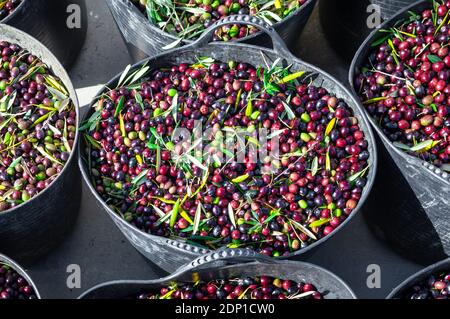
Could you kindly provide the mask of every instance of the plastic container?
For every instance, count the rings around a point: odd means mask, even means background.
[[[23,31],[34,37],[45,45],[59,60],[65,68],[69,68],[74,62],[84,43],[87,30],[87,13],[85,0],[59,0],[55,1],[43,0],[22,0],[21,4],[8,16],[0,22],[7,24]],[[70,28],[67,21],[72,22],[71,15],[73,11],[67,12],[70,5],[74,5],[80,7],[80,28]]]
[[[59,176],[52,182],[50,186],[28,201],[16,207],[0,213],[0,251],[22,262],[30,262],[46,253],[61,241],[75,222],[78,212],[81,194],[81,185],[78,170],[74,159],[78,145],[74,144],[73,152]],[[69,93],[77,113],[77,119],[79,119],[79,113],[77,96],[67,73],[54,55],[37,40],[21,31],[4,24],[0,24],[0,39],[17,44],[28,50],[49,66],[57,77],[63,82]],[[79,138],[77,133],[75,141]]]
[[[144,281],[129,280],[111,281],[95,286],[81,295],[79,299],[121,299],[138,294],[146,290],[151,291],[168,285],[172,282],[192,282],[192,273],[198,273],[200,278],[206,281],[219,279],[252,277],[265,275],[288,280],[311,283],[321,292],[325,292],[324,299],[356,299],[355,295],[348,285],[341,279],[327,270],[312,264],[294,261],[276,261],[254,253],[248,250],[236,249],[238,250],[225,250],[203,256],[190,263],[179,268],[174,274],[161,279]],[[253,262],[243,263],[252,260]]]
[[[388,167],[380,171],[379,177],[383,182],[384,187],[377,198],[369,208],[369,212],[374,220],[378,219],[377,226],[377,233],[383,238],[387,239],[390,244],[405,257],[425,264],[443,259],[450,254],[450,196],[450,174],[420,159],[407,154],[393,145],[378,126],[374,119],[368,118],[390,156],[385,156],[382,163]],[[353,94],[357,96],[353,80],[361,66],[367,61],[368,54],[373,49],[371,45],[378,35],[375,30],[363,43],[354,57],[350,68],[349,79]],[[394,25],[397,20],[408,17],[408,11],[420,12],[426,8],[430,8],[431,3],[427,1],[421,1],[406,8],[384,23],[381,27],[385,29]],[[387,202],[392,209],[388,211],[386,210]],[[358,98],[360,108],[364,108]],[[397,167],[393,166],[389,161],[393,161]]]
[[[23,268],[14,261],[6,256],[1,254],[0,255],[0,263],[5,264],[9,266],[17,272],[20,276],[24,278],[33,289],[35,294],[38,299],[41,299],[39,292],[35,284],[32,279],[31,279]]]
[[[409,289],[416,284],[422,281],[427,279],[431,275],[432,275],[441,271],[450,271],[450,257],[449,259],[443,260],[428,267],[422,270],[411,276],[404,281],[393,290],[387,297],[387,299],[401,299],[407,291]]]
[[[147,17],[129,0],[106,0],[112,14],[117,25],[121,32],[122,36],[126,43],[132,58],[135,62],[139,61],[147,57],[151,57],[164,52],[163,47],[172,43],[178,39],[175,36],[167,33],[150,23]],[[282,37],[289,48],[295,48],[299,36],[307,22],[315,6],[316,0],[309,0],[300,7],[300,8],[278,23],[274,24],[274,28]],[[236,41],[262,46],[270,46],[270,37],[260,32]],[[181,42],[184,44],[192,43],[191,39]]]
[[[325,241],[329,239],[349,223],[353,216],[357,214],[363,205],[371,189],[375,175],[377,160],[374,138],[369,125],[360,108],[349,92],[336,80],[331,76],[311,65],[296,59],[289,51],[273,28],[258,19],[253,17],[236,15],[223,19],[207,30],[195,43],[173,50],[132,66],[132,70],[138,69],[146,62],[154,68],[185,62],[190,63],[195,63],[195,56],[210,56],[218,60],[227,61],[232,60],[250,63],[256,66],[265,66],[261,52],[270,60],[274,61],[279,57],[286,60],[286,65],[292,64],[292,70],[301,70],[312,73],[313,83],[322,86],[346,101],[353,110],[369,143],[370,161],[371,166],[367,184],[364,189],[358,205],[349,217],[332,233],[305,248],[298,251],[294,255],[303,254],[315,248]],[[208,252],[209,250],[189,245],[184,242],[153,235],[144,232],[136,228],[127,222],[108,207],[95,190],[91,183],[87,169],[82,157],[80,155],[79,164],[84,178],[91,191],[122,232],[141,253],[161,268],[168,272],[172,272],[182,265]],[[241,43],[221,43],[217,42],[209,43],[215,28],[227,23],[237,23],[254,25],[272,37],[274,49],[272,50]],[[99,96],[109,87],[115,87],[121,75],[117,75],[95,96]],[[93,107],[83,118],[87,119],[92,113]],[[80,154],[83,154],[83,149],[80,143]]]

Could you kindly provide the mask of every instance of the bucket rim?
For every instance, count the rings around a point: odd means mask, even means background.
[[[0,23],[5,24],[6,24],[15,17],[22,8],[26,4],[32,0],[22,0],[18,7],[15,8],[11,14],[10,14],[2,20],[0,20]]]
[[[167,276],[156,279],[146,280],[128,280],[124,279],[107,281],[96,285],[83,292],[77,299],[83,299],[88,295],[98,289],[109,286],[125,284],[138,285],[159,285],[167,281],[173,281],[185,274],[194,272],[198,270],[222,271],[243,266],[254,267],[252,266],[265,265],[269,266],[271,265],[283,267],[284,265],[295,266],[299,269],[310,268],[327,275],[329,277],[334,279],[351,295],[351,299],[357,299],[357,296],[351,287],[339,276],[327,269],[315,264],[309,262],[289,260],[275,260],[271,264],[258,261],[243,263],[219,265],[208,268],[195,267],[191,269],[180,272],[176,272]]]

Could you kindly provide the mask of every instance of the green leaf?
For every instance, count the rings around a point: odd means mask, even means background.
[[[88,142],[95,148],[100,149],[102,148],[100,143],[90,136],[91,135],[86,134],[84,135],[87,142]]]
[[[267,224],[268,223],[275,218],[279,216],[280,216],[280,209],[275,210],[271,211],[271,213],[269,217],[265,220],[263,224]]]
[[[46,152],[42,146],[38,146],[36,149],[45,157],[51,160],[52,162],[57,163],[61,165],[63,165],[62,163],[52,156]]]
[[[166,215],[161,209],[156,206],[152,204],[150,204],[158,215],[160,216],[160,220],[164,218],[165,216],[166,218]]]
[[[312,176],[315,176],[317,174],[318,170],[318,157],[315,157],[312,162],[311,167],[311,172]]]
[[[402,143],[398,142],[393,142],[393,145],[398,148],[408,151],[412,150],[411,149],[411,147]]]
[[[89,128],[89,132],[90,131],[94,130],[98,123],[100,118],[100,111],[97,111],[93,113],[88,120],[83,123],[83,125],[78,129],[81,131],[83,131]]]
[[[283,103],[284,107],[289,120],[295,119],[296,118],[295,114],[288,104],[284,102]]]
[[[142,171],[136,176],[135,176],[131,182],[132,184],[136,185],[140,185],[140,182],[143,181],[144,181],[144,179],[148,172],[148,169]]]
[[[170,222],[169,226],[172,228],[174,227],[175,223],[177,220],[178,215],[180,206],[180,199],[178,199],[175,204],[172,210],[171,215]]]
[[[421,142],[410,148],[410,151],[415,152],[419,152],[431,149],[432,148],[435,146],[440,143],[440,141],[428,140]]]
[[[125,125],[124,122],[122,114],[123,113],[119,113],[119,122],[120,130],[122,134],[122,137],[125,137],[126,135]]]
[[[134,84],[143,77],[144,77],[149,70],[150,68],[147,66],[143,66],[142,68],[133,73],[130,77],[125,80],[124,84],[128,84],[129,85]]]
[[[195,235],[197,233],[201,219],[202,205],[202,204],[200,201],[197,206],[197,207],[194,219],[193,231],[192,234]]]
[[[319,227],[323,225],[328,223],[331,219],[329,218],[323,218],[318,220],[317,220],[308,225],[311,228]]]
[[[370,165],[367,166],[367,167],[360,171],[354,174],[348,178],[348,180],[349,182],[353,182],[360,177],[362,177],[367,171]]]
[[[326,169],[327,171],[331,171],[331,162],[329,152],[329,147],[326,154],[326,162],[325,160],[326,164],[325,162]]]
[[[8,98],[7,110],[11,110],[12,106],[13,106],[16,99],[17,93],[15,90]]]
[[[297,73],[290,74],[282,78],[278,83],[279,84],[284,84],[294,80],[304,75],[305,73],[305,71],[301,71],[299,72],[295,72]]]
[[[48,85],[46,85],[47,90],[51,93],[53,97],[61,101],[67,99],[67,96],[63,93],[59,91]]]
[[[121,87],[131,68],[131,66],[132,65],[128,64],[123,72],[120,77],[118,82],[117,87]]]
[[[235,217],[233,209],[231,205],[231,203],[229,203],[228,206],[228,213],[230,220],[230,221],[235,228],[236,228],[236,224]]]
[[[198,159],[193,156],[189,154],[184,154],[184,156],[186,156],[190,162],[201,169],[205,171],[209,169],[201,163]]]
[[[388,39],[392,37],[392,34],[388,34],[386,35],[381,37],[374,41],[371,45],[373,47],[375,47],[382,44],[388,40]]]
[[[44,78],[47,83],[48,84],[53,88],[58,91],[65,96],[69,96],[68,92],[67,91],[63,85],[59,82],[59,80],[54,77],[50,75],[48,75],[44,77]]]
[[[120,98],[118,103],[117,104],[114,115],[116,118],[122,110],[125,102],[125,98],[124,96],[120,96],[122,97]]]
[[[144,105],[142,97],[139,92],[138,93],[135,89],[135,99],[138,104],[141,108],[143,111],[144,109]]]
[[[432,63],[442,62],[442,59],[439,57],[435,55],[430,54],[427,56],[429,61]]]
[[[337,119],[334,117],[328,124],[325,131],[325,136],[329,136],[332,130],[334,129]]]
[[[238,184],[236,183],[240,183],[244,181],[249,178],[249,174],[245,174],[240,176],[239,176],[233,179],[232,178],[232,182]]]
[[[178,107],[178,98],[179,96],[177,92],[173,97],[171,107],[172,115],[175,121],[177,121]]]
[[[245,112],[245,114],[247,117],[251,117],[252,113],[253,113],[253,109],[252,100],[250,99],[249,98]]]
[[[20,156],[14,160],[9,166],[8,169],[12,169],[16,167],[21,161],[22,160],[22,156]]]
[[[385,100],[389,97],[378,97],[374,98],[364,101],[363,104],[371,104],[381,101]]]
[[[309,230],[306,227],[299,223],[293,220],[290,220],[291,224],[294,226],[299,230],[304,233],[311,238],[315,240],[317,240],[317,237]]]

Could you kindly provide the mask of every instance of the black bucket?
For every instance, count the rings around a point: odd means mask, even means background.
[[[0,22],[7,24],[23,31],[34,37],[46,46],[59,60],[65,68],[71,67],[78,55],[84,43],[87,30],[87,13],[85,0],[22,0],[21,4],[8,16]],[[80,14],[79,18],[80,28],[76,27],[68,26],[68,19],[72,24],[71,13]],[[74,7],[76,11],[72,11]]]
[[[256,18],[236,15],[222,19],[209,29],[194,43],[177,49],[173,49],[166,53],[140,62],[132,67],[130,72],[140,69],[146,63],[153,68],[182,63],[196,63],[196,56],[208,56],[221,61],[239,61],[249,63],[256,66],[264,66],[263,53],[269,60],[274,61],[278,58],[284,59],[287,65],[292,65],[292,70],[302,70],[314,75],[312,83],[325,88],[346,102],[353,111],[369,144],[370,160],[370,170],[367,184],[364,189],[359,203],[350,216],[332,233],[303,249],[298,250],[293,256],[303,254],[314,249],[343,229],[361,209],[371,189],[375,177],[377,162],[377,154],[373,134],[361,108],[344,86],[331,76],[319,69],[294,57],[289,51],[273,28]],[[91,191],[118,227],[136,248],[145,256],[167,272],[172,272],[182,265],[210,251],[205,249],[190,245],[182,241],[170,239],[145,233],[124,220],[105,203],[95,189],[91,182],[90,175],[83,156],[85,149],[80,142],[80,153],[79,164],[85,181]],[[267,33],[273,40],[273,50],[240,43],[232,43],[210,42],[215,29],[225,24],[233,23],[246,24],[255,26]],[[101,96],[108,88],[116,87],[121,75],[119,74],[109,82],[96,96]],[[84,120],[88,119],[94,111],[92,104],[89,112],[85,115]]]
[[[298,282],[307,282],[312,284],[321,292],[325,292],[324,299],[356,299],[355,295],[348,285],[341,279],[327,270],[312,264],[295,261],[275,261],[267,257],[253,253],[249,250],[227,250],[203,256],[192,262],[179,268],[175,273],[167,277],[155,280],[141,281],[124,280],[107,282],[93,287],[81,295],[78,299],[122,299],[148,291],[159,291],[160,287],[168,286],[173,282],[186,283],[191,282],[195,272],[201,280],[208,281],[220,279],[229,279],[262,276],[268,276]],[[244,263],[249,260],[253,262]]]
[[[78,132],[77,133],[72,154],[58,177],[47,188],[25,203],[0,213],[0,251],[22,262],[31,262],[46,253],[61,241],[74,224],[77,217],[81,194],[81,184],[75,159],[77,146]],[[0,23],[0,38],[11,43],[15,43],[26,49],[49,66],[55,75],[64,83],[75,107],[78,122],[79,113],[77,96],[68,75],[55,56],[38,41],[32,37],[21,31]]]
[[[392,144],[379,127],[377,123],[366,113],[384,146],[385,151],[380,153],[380,162],[384,166],[379,171],[379,178],[382,182],[382,188],[374,188],[373,199],[366,212],[371,221],[369,225],[376,230],[378,236],[392,244],[394,249],[399,252],[405,257],[423,264],[428,264],[444,258],[450,254],[450,174],[418,158],[409,155],[400,150]],[[354,80],[355,76],[363,65],[372,49],[371,45],[379,34],[375,30],[364,42],[354,57],[350,70],[349,79],[353,94],[357,96],[354,86]],[[382,25],[383,29],[393,26],[395,22],[408,16],[408,11],[418,12],[430,7],[431,3],[427,1],[420,1],[403,10]],[[364,108],[362,104],[358,99],[361,108]]]
[[[433,275],[442,271],[450,271],[450,259],[446,259],[432,265],[422,270],[411,276],[394,289],[388,296],[387,299],[400,299],[404,297],[405,293],[415,285],[427,279],[431,275]]]
[[[350,62],[358,48],[370,32],[376,28],[376,22],[388,19],[398,11],[414,2],[416,0],[320,0],[319,4],[320,10],[319,12],[321,24],[327,39],[332,45],[334,50],[343,57],[346,62]]]
[[[21,266],[11,259],[4,255],[0,254],[0,264],[4,264],[10,267],[15,271],[22,277],[27,281],[28,285],[32,287],[34,291],[34,293],[38,299],[41,299],[39,292],[35,284],[28,274],[26,272]]]
[[[130,55],[135,62],[139,61],[147,57],[152,57],[165,51],[162,48],[176,41],[176,37],[161,30],[148,21],[147,17],[129,0],[106,0],[111,12],[120,31],[128,47]],[[290,49],[294,49],[298,41],[299,36],[307,22],[315,6],[316,0],[308,0],[305,4],[280,22],[274,24],[274,28],[281,36]],[[248,37],[237,40],[235,41],[267,47],[271,44],[270,38],[261,31]],[[181,42],[184,44],[192,43],[192,41],[188,40]]]

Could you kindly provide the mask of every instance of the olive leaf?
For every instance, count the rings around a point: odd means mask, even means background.
[[[235,228],[236,228],[236,224],[235,217],[233,209],[231,205],[231,203],[229,203],[228,206],[228,215],[230,219],[230,221]]]
[[[431,149],[432,148],[435,146],[440,143],[440,141],[428,140],[421,142],[410,148],[410,151],[415,152],[419,152]]]
[[[125,102],[125,97],[123,96],[121,96],[118,102],[115,110],[114,117],[117,117],[122,110]]]
[[[442,62],[442,59],[439,57],[435,55],[429,54],[427,57],[430,62],[433,63]]]
[[[287,115],[289,120],[291,120],[296,118],[295,114],[288,104],[287,103],[283,101],[283,104]]]
[[[13,169],[21,162],[22,158],[22,156],[17,157],[14,161],[12,161],[8,168],[9,169]]]
[[[240,183],[244,181],[249,178],[249,174],[245,174],[240,176],[239,176],[233,179],[232,178],[232,182],[238,184],[236,183]]]
[[[278,83],[279,84],[284,84],[292,81],[304,75],[305,73],[305,71],[298,71],[300,72],[293,73],[286,76],[281,79]]]
[[[329,147],[327,150],[325,163],[326,169],[327,171],[331,171],[331,161],[329,153]]]
[[[194,236],[197,232],[198,231],[201,218],[202,206],[202,204],[199,200],[199,203],[198,203],[194,219],[193,231],[192,233]]]
[[[124,121],[122,114],[123,113],[119,113],[119,122],[120,130],[122,134],[122,137],[125,137],[126,135],[126,133]]]
[[[323,218],[318,220],[317,220],[309,224],[308,226],[311,228],[319,227],[328,223],[331,219],[329,218]]]
[[[174,205],[174,206],[171,212],[170,224],[169,224],[171,228],[173,228],[177,219],[179,211],[180,205],[180,199],[178,199]]]
[[[325,131],[325,136],[329,136],[331,132],[334,128],[337,120],[334,116],[333,118],[328,124]]]
[[[312,176],[315,176],[317,174],[318,170],[318,157],[315,157],[312,162],[311,167],[311,172]]]
[[[128,64],[121,75],[118,82],[117,87],[121,87],[131,68],[131,66],[132,65]]]
[[[136,89],[134,92],[135,99],[138,104],[141,108],[143,111],[144,109],[144,105],[142,97],[138,91]]]
[[[306,227],[299,223],[293,220],[290,220],[291,224],[292,225],[299,230],[311,238],[315,240],[317,240],[317,237],[309,230]]]
[[[381,101],[385,100],[389,97],[375,97],[377,98],[368,99],[370,100],[363,101],[363,104],[368,105],[366,104],[371,104]]]
[[[370,165],[367,166],[367,167],[356,173],[350,176],[348,179],[349,182],[353,182],[360,177],[364,176],[364,175],[367,171],[369,169]]]
[[[142,171],[136,176],[135,176],[131,182],[134,185],[139,185],[143,182],[145,182],[144,176],[145,177],[147,175],[148,171],[148,169]]]

